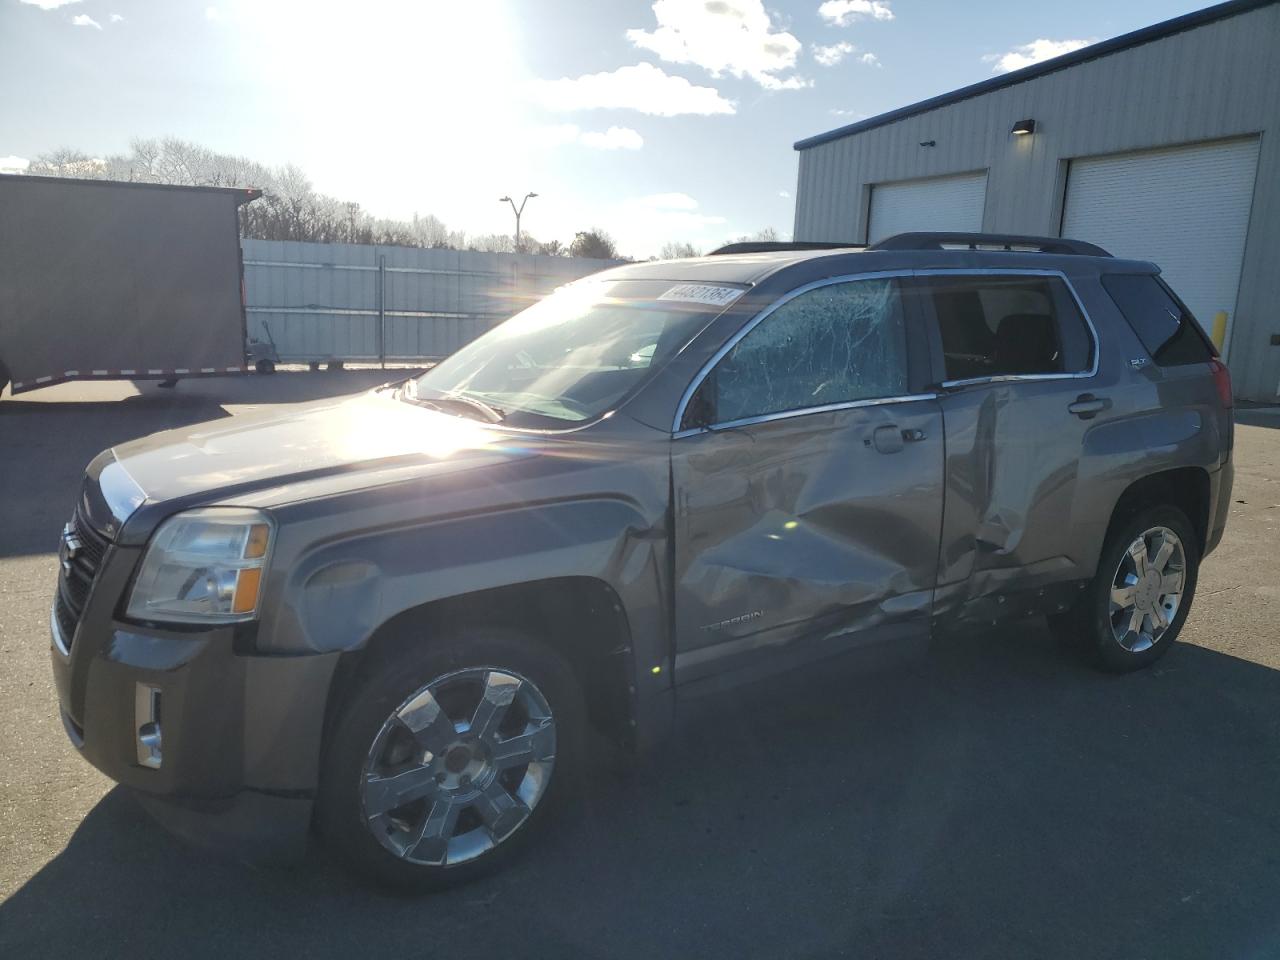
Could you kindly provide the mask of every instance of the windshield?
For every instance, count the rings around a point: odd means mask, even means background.
[[[739,295],[743,289],[725,284],[674,283],[668,280],[584,281],[565,287],[472,342],[406,386],[405,398],[465,416],[522,427],[561,428],[592,419],[613,409]]]

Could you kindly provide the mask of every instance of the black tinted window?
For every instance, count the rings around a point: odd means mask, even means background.
[[[1109,274],[1102,277],[1103,285],[1156,363],[1160,365],[1178,365],[1205,362],[1214,354],[1189,313],[1153,275],[1133,275]]]
[[[860,400],[908,394],[905,321],[900,288],[894,279],[874,279],[829,285],[804,293],[783,304],[744,336],[720,362],[704,384],[691,411],[696,423],[726,423],[763,415]]]
[[[1088,370],[1092,363],[1093,342],[1083,318],[1064,282],[1055,277],[963,276],[934,278],[928,282],[939,326],[947,380],[963,380],[995,376],[1070,373]]]

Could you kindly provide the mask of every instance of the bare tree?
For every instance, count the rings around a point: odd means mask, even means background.
[[[498,253],[509,253],[516,252],[513,235],[503,234],[487,234],[470,238],[467,245],[467,249],[481,252]]]
[[[672,259],[695,258],[701,256],[700,250],[688,242],[667,242],[661,249],[658,259],[668,260]]]
[[[779,242],[781,239],[779,232],[773,227],[766,227],[754,233],[740,236],[735,239],[726,241],[726,243],[745,242]]]
[[[500,233],[469,238],[463,231],[452,231],[436,216],[414,214],[411,221],[376,219],[355,202],[343,201],[317,192],[302,169],[292,164],[271,168],[240,156],[224,154],[178,138],[134,138],[127,153],[98,158],[78,150],[62,148],[34,158],[28,170],[30,174],[152,183],[257,188],[263,192],[260,200],[239,207],[242,235],[253,238],[318,242],[376,243],[447,249],[471,249],[495,252],[513,252],[512,237]],[[616,256],[614,244],[602,230],[585,233],[591,256]],[[558,240],[540,243],[531,237],[521,238],[525,251],[560,256],[570,253]]]

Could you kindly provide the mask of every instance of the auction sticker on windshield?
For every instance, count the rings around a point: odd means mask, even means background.
[[[694,283],[687,283],[675,285],[659,296],[657,300],[689,302],[720,306],[728,306],[746,291],[742,289],[728,286]]]

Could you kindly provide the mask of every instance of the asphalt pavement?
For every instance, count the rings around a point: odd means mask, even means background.
[[[389,377],[378,370],[186,382],[169,392],[150,384],[70,384],[0,401],[0,957],[636,957],[786,957],[1251,958],[1280,956],[1280,429],[1280,411],[1241,411],[1237,437],[1235,500],[1225,542],[1203,566],[1197,599],[1181,643],[1153,669],[1120,678],[1093,672],[1051,641],[1041,620],[938,641],[925,658],[859,675],[827,670],[792,675],[696,705],[662,753],[635,764],[597,744],[586,794],[561,824],[504,874],[454,891],[411,900],[371,891],[339,869],[317,845],[302,865],[254,870],[187,847],[155,826],[132,798],[78,758],[60,726],[48,662],[48,611],[56,574],[55,544],[87,461],[102,447],[157,430],[232,415],[257,406],[353,392]]]

